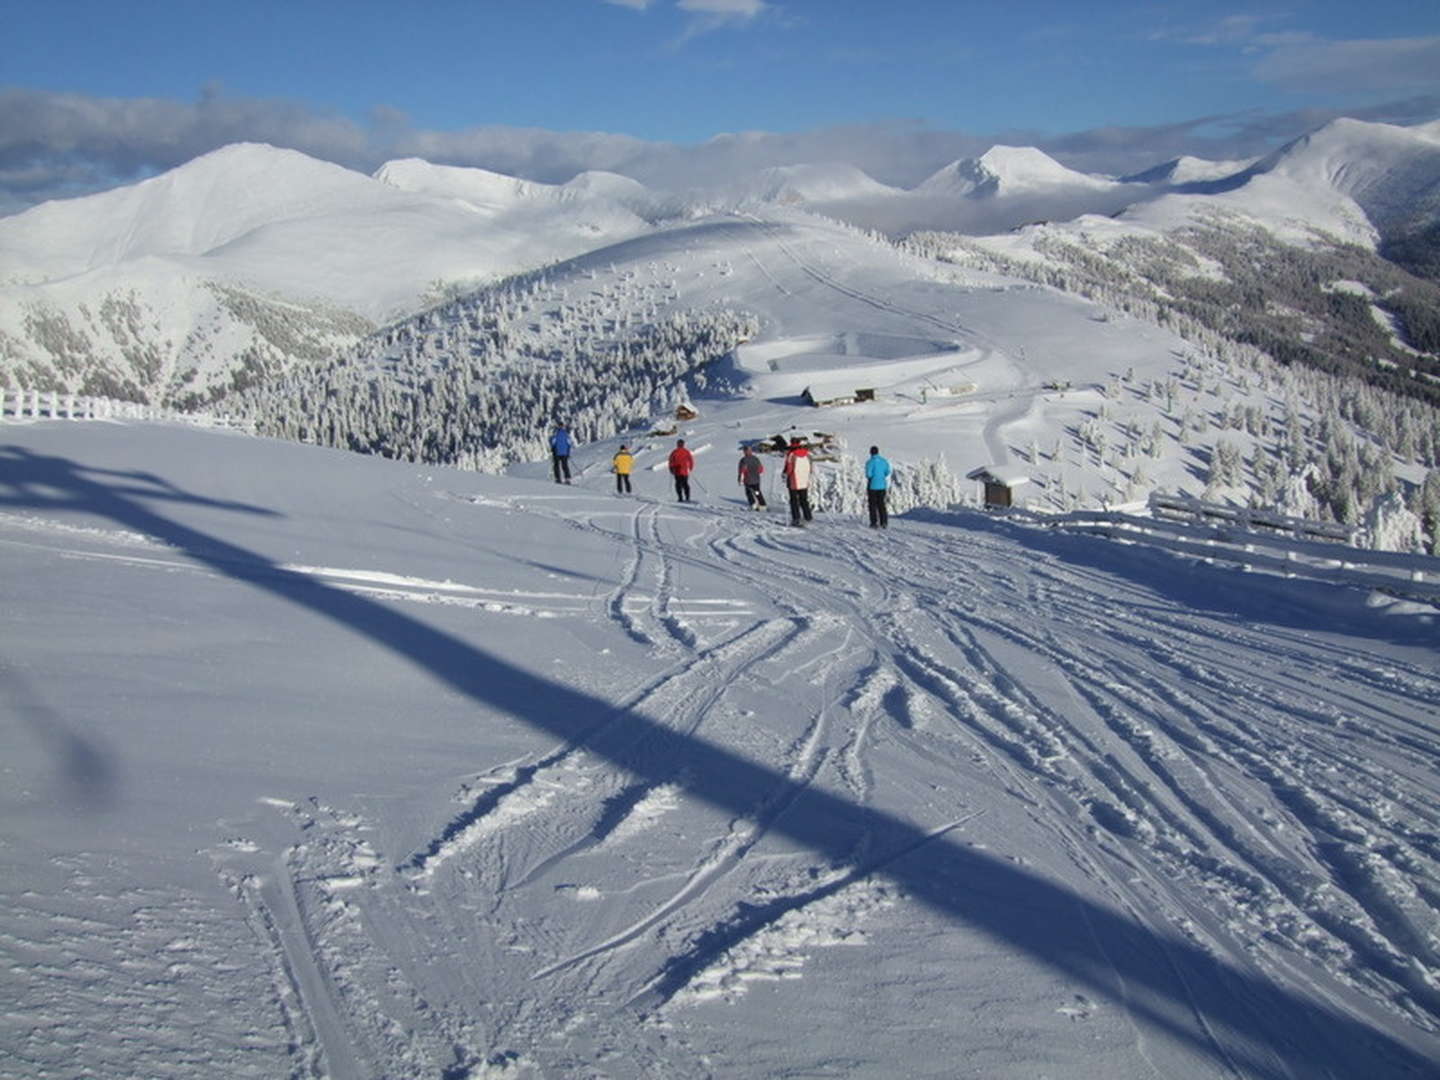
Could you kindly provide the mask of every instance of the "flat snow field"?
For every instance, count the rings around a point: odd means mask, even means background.
[[[637,497],[618,498],[600,469],[568,486],[405,465],[240,436],[161,426],[48,422],[4,427],[0,453],[0,1077],[1208,1077],[1422,1077],[1440,1073],[1440,673],[1437,613],[1337,586],[1243,573],[1095,537],[1056,534],[962,510],[899,516],[884,533],[823,510],[808,530],[744,509],[737,487],[716,481],[686,508],[666,501],[663,474],[637,469]]]

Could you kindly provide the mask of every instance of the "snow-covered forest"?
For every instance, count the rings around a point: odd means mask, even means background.
[[[1239,230],[1215,224],[1162,238],[1125,235],[1106,244],[1088,233],[1038,227],[1020,245],[929,232],[906,238],[905,247],[948,263],[1013,275],[1092,298],[1118,314],[1164,325],[1193,345],[1174,375],[1136,385],[1132,373],[1120,373],[1106,388],[1107,403],[1077,431],[1094,467],[1120,473],[1113,498],[1130,501],[1148,488],[1145,458],[1164,456],[1167,433],[1183,446],[1204,447],[1204,494],[1289,513],[1354,525],[1394,510],[1389,501],[1398,495],[1435,545],[1440,468],[1440,370],[1430,324],[1440,307],[1440,289],[1359,250],[1325,245],[1312,250],[1279,243],[1248,228]],[[1149,418],[1123,404],[1136,399],[1162,406]],[[1035,447],[1030,456],[1037,463],[1045,448]],[[1064,459],[1058,446],[1049,458]]]
[[[543,276],[529,276],[431,309],[415,319],[380,332],[346,356],[225,399],[223,412],[248,422],[263,434],[400,459],[489,471],[548,454],[547,439],[556,424],[564,423],[583,441],[601,440],[672,409],[685,393],[686,379],[703,386],[705,367],[757,332],[758,323],[741,312],[681,312],[660,315],[636,292],[634,301],[595,293],[574,304],[566,291],[549,289]]]

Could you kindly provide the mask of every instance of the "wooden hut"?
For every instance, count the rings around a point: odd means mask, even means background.
[[[813,384],[805,387],[801,395],[802,400],[807,404],[816,407],[829,407],[854,404],[856,399],[854,390],[836,385],[822,386]]]
[[[967,478],[982,482],[984,491],[984,503],[986,507],[1009,507],[1014,505],[1014,490],[1030,482],[1030,477],[1020,469],[1013,466],[993,465],[976,469],[967,474]]]

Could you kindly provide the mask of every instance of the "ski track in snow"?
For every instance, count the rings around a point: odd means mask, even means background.
[[[644,502],[628,515],[589,515],[540,500],[526,510],[614,540],[628,551],[601,617],[652,654],[663,669],[576,740],[479,776],[483,793],[408,860],[385,861],[340,811],[292,804],[308,835],[260,872],[225,870],[275,958],[273,981],[292,1041],[293,1075],[420,1073],[440,1061],[458,1077],[488,1061],[523,1062],[552,1036],[574,1000],[596,1001],[597,1010],[570,1021],[571,1054],[601,1042],[638,1063],[663,1059],[653,1027],[622,1019],[734,1000],[757,980],[798,978],[814,949],[865,942],[864,924],[899,901],[883,870],[904,851],[882,851],[860,836],[850,866],[760,856],[772,824],[822,781],[863,807],[874,794],[872,747],[898,744],[921,759],[989,772],[1056,841],[1079,873],[1157,942],[1186,941],[1284,980],[1303,959],[1425,1032],[1440,1029],[1436,991],[1440,809],[1413,777],[1434,775],[1440,755],[1437,672],[1353,655],[1303,633],[1243,624],[1104,587],[1085,569],[1050,560],[1028,574],[1011,573],[984,534],[967,533],[963,544],[898,525],[881,538],[845,523],[794,531],[724,506],[678,516]],[[701,829],[690,865],[650,865],[644,836],[694,815],[683,769],[661,782],[654,764],[685,758],[658,740],[702,731],[745,754],[764,753],[778,782],[717,834]],[[776,616],[731,609],[743,627],[709,640],[674,615],[680,578],[718,567],[742,595],[765,594]],[[736,725],[746,694],[783,695],[802,722],[778,743]],[[487,999],[486,968],[530,965],[533,998],[472,1014],[465,1002]],[[614,882],[585,883],[587,852],[622,851],[637,875],[616,895]],[[1232,1057],[1196,997],[1190,1005],[1219,1062]],[[1394,756],[1368,759],[1348,751],[1352,729]],[[1235,928],[1272,945],[1242,956],[1229,943]],[[638,713],[661,724],[666,735],[637,737],[627,720]],[[931,827],[936,837],[987,811],[964,811]],[[586,915],[595,902],[615,911],[596,923]],[[449,959],[460,942],[469,950],[463,965]],[[220,862],[254,861],[227,849]]]
[[[174,987],[198,988],[234,1026],[231,1075],[462,1077],[583,1073],[609,1058],[636,1075],[708,1076],[706,1065],[686,1059],[673,1019],[686,1010],[724,1008],[760,983],[801,978],[817,949],[864,946],[907,898],[885,869],[925,845],[1017,814],[1051,838],[1077,878],[1169,955],[1194,1025],[1233,1074],[1246,1072],[1226,1030],[1208,1019],[1201,975],[1173,960],[1177,942],[1325,999],[1348,992],[1420,1033],[1440,1033],[1440,811],[1432,792],[1440,761],[1440,672],[1294,628],[1192,608],[1079,563],[1043,555],[1017,566],[1003,534],[896,523],[884,535],[822,515],[806,530],[723,503],[678,509],[642,497],[619,513],[580,495],[511,500],[508,507],[616,545],[615,586],[596,594],[502,591],[379,570],[293,565],[273,570],[395,602],[427,597],[522,607],[586,620],[650,654],[654,673],[570,739],[504,763],[474,762],[454,812],[408,853],[381,850],[386,822],[300,794],[262,793],[260,819],[225,830],[207,852],[243,918],[186,930],[205,910],[179,894],[136,899],[136,925],[117,927],[85,912],[83,860],[55,865],[76,880],[74,911],[51,936],[11,932],[4,944],[25,992],[45,1000],[51,1024],[0,1031],[17,1051],[0,1076],[106,1070],[140,1053],[119,1038],[73,1039],[107,968],[165,954],[186,976],[148,981],[125,1004],[174,1014]],[[141,572],[219,573],[143,536],[8,517],[5,544],[42,547],[65,558],[119,560]],[[744,793],[745,810],[719,810],[695,799],[687,762],[695,738],[766,765],[768,785]],[[817,788],[856,807],[840,859],[822,859],[771,837]],[[949,781],[912,837],[899,843],[871,827],[904,777],[889,762],[896,753]],[[1135,997],[1112,959],[1113,1006],[1127,1014]],[[693,576],[727,581],[726,596],[691,596]],[[0,895],[21,916],[37,900],[11,883]],[[226,935],[258,944],[258,961],[240,972],[217,957],[257,954]],[[1152,1053],[1139,1015],[1131,1023],[1140,1060]],[[1063,1015],[1091,1015],[1097,987]],[[780,722],[747,723],[759,699]],[[153,1075],[185,1074],[179,1058]],[[506,993],[526,973],[523,999]],[[221,997],[245,985],[243,1003]]]

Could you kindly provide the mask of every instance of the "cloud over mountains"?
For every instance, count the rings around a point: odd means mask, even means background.
[[[239,142],[263,142],[367,172],[396,157],[420,157],[433,163],[477,167],[548,183],[562,183],[589,169],[621,173],[658,189],[681,190],[726,182],[765,169],[824,161],[850,164],[885,184],[911,187],[955,159],[977,157],[997,142],[1038,147],[1072,169],[1111,175],[1132,174],[1173,158],[1239,159],[1259,156],[1341,114],[1335,110],[1308,109],[1279,115],[1245,114],[1200,117],[1178,123],[1145,127],[1107,127],[1055,135],[1029,131],[975,132],[937,130],[906,122],[856,124],[789,133],[753,132],[724,134],[690,145],[648,141],[627,135],[491,125],[451,131],[421,129],[396,109],[375,109],[365,123],[296,102],[228,96],[211,86],[193,103],[153,98],[111,98],[23,89],[0,90],[0,214],[13,213],[42,201],[93,192],[162,172],[220,147]],[[1358,119],[1404,125],[1440,116],[1440,95],[1420,95],[1343,113]],[[1269,61],[1279,65],[1283,52],[1274,52]]]

